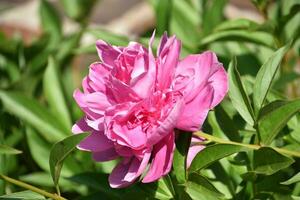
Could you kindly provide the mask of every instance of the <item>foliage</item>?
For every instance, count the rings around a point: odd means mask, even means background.
[[[111,189],[107,182],[107,177],[116,162],[97,163],[93,162],[88,152],[72,151],[76,145],[84,136],[71,136],[71,125],[82,115],[72,99],[72,92],[78,84],[74,77],[83,76],[87,71],[80,72],[71,66],[77,65],[74,58],[89,54],[96,55],[95,47],[79,45],[82,36],[89,35],[116,45],[126,45],[129,40],[126,36],[114,34],[102,29],[88,27],[89,15],[96,1],[61,1],[64,13],[80,27],[78,31],[65,35],[58,10],[47,0],[40,0],[40,18],[43,34],[28,44],[18,37],[9,38],[0,32],[0,174],[32,184],[49,192],[56,193],[68,199],[99,199],[99,195],[105,199],[280,199],[299,199],[300,193],[299,171],[300,167],[300,112],[299,73],[300,33],[300,2],[296,0],[279,1],[253,0],[253,4],[264,19],[264,23],[258,23],[248,19],[227,19],[224,15],[224,10],[229,2],[225,0],[149,0],[156,16],[156,31],[158,37],[166,31],[170,34],[176,34],[183,42],[183,52],[181,57],[209,49],[216,52],[228,72],[230,89],[228,97],[214,110],[210,112],[202,131],[207,133],[198,132],[198,135],[207,139],[204,143],[208,146],[197,154],[188,170],[186,164],[186,156],[191,137],[190,133],[180,135],[177,139],[172,172],[155,183],[147,184],[137,183],[126,189]],[[46,195],[30,191],[28,187],[20,188],[0,176],[0,199],[45,199]],[[146,44],[153,30],[149,30],[136,40]]]

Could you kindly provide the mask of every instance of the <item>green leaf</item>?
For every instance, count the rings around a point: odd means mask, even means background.
[[[222,31],[226,30],[237,29],[244,29],[248,30],[252,29],[252,30],[258,27],[259,25],[255,22],[251,20],[247,19],[240,18],[242,19],[236,19],[225,21],[217,26],[214,30],[214,32]]]
[[[151,0],[151,2],[153,5],[155,10],[156,22],[156,30],[158,35],[162,35],[165,31],[168,31],[169,27],[169,20],[171,11],[170,7],[171,8],[172,1],[170,0],[163,0],[165,1],[157,0]]]
[[[15,149],[9,146],[0,144],[0,154],[18,154],[22,153],[22,151]]]
[[[170,7],[171,11],[171,15],[169,25],[170,30],[170,34],[176,34],[177,37],[181,39],[184,46],[188,46],[189,48],[193,49],[197,48],[197,41],[199,41],[200,37],[200,19],[199,14],[195,8],[187,1],[172,1],[172,6]]]
[[[271,175],[282,169],[286,168],[291,165],[294,161],[294,160],[279,153],[271,148],[267,147],[263,147],[253,152],[253,167],[255,172],[260,174]]]
[[[9,199],[14,200],[39,200],[46,199],[41,195],[36,193],[28,190],[24,191],[23,191],[9,194],[1,196],[0,195],[0,200],[11,200]]]
[[[48,187],[53,187],[53,180],[52,182],[50,173],[42,172],[34,172],[34,173],[23,175],[19,177],[19,179],[28,183],[41,186]],[[60,185],[62,185],[67,188],[68,187],[70,187],[71,183],[68,181],[64,179],[61,179],[60,181]],[[78,185],[75,186],[78,188]]]
[[[75,148],[78,143],[90,134],[86,133],[81,133],[83,134],[78,134],[70,136],[54,144],[54,145],[51,150],[49,158],[49,163],[51,175],[55,185],[57,186],[58,184],[60,174],[63,163],[65,159]]]
[[[61,0],[60,2],[62,3],[64,11],[68,16],[69,17],[79,22],[83,22],[87,20],[95,3],[98,1],[96,0],[71,0],[73,1],[67,0]]]
[[[289,44],[285,46],[276,51],[261,67],[256,77],[255,82],[253,88],[253,95],[254,107],[256,112],[256,114],[259,110],[263,105],[274,78],[276,73],[285,54],[288,50],[290,48],[290,44]]]
[[[178,183],[182,183],[186,182],[186,177],[187,179],[186,172],[186,166],[187,154],[190,146],[191,138],[191,133],[184,132],[180,132],[176,142],[176,148],[174,153],[173,166],[174,172]]]
[[[49,158],[52,145],[42,138],[40,136],[34,129],[28,126],[26,126],[26,137],[27,139],[30,152],[33,159],[39,167],[45,171],[50,172],[49,163]],[[64,167],[61,173],[64,176],[70,176],[81,171],[82,170],[78,162],[75,162],[74,158],[70,157],[64,162]]]
[[[167,199],[174,199],[174,189],[173,187],[171,178],[167,175],[157,181],[158,182],[147,184],[143,184],[139,187],[152,197],[156,199],[166,200]]]
[[[114,199],[116,198],[119,199],[122,197],[122,193],[117,190],[117,191],[110,187],[108,183],[108,176],[107,174],[99,173],[86,172],[84,173],[77,174],[71,177],[65,178],[68,180],[78,184],[87,186],[101,192],[101,193],[106,195],[108,197]]]
[[[276,101],[269,104],[262,109],[259,115],[258,124],[258,129],[260,134],[261,142],[262,143],[267,145],[271,143],[273,140],[287,123],[292,116],[300,112],[300,100],[289,101]]]
[[[65,127],[66,129],[70,129],[71,127],[71,119],[70,114],[68,109],[61,82],[61,77],[57,69],[58,67],[56,61],[53,57],[49,57],[48,61],[48,65],[44,74],[43,82],[44,90],[45,95],[49,104],[53,110],[57,117],[62,123]]]
[[[206,178],[198,174],[194,173],[192,174],[191,174],[189,179],[191,179],[186,183],[186,187],[185,190],[189,195],[192,199],[197,200],[211,200],[222,199],[222,198],[224,195],[217,190]]]
[[[295,183],[300,182],[300,172],[298,172],[298,173],[286,181],[282,182],[281,183],[281,184],[288,185]]]
[[[246,122],[253,126],[254,122],[254,113],[249,99],[245,89],[241,80],[239,72],[238,72],[236,67],[237,63],[236,62],[236,58],[234,58],[229,65],[228,73],[229,79],[229,96],[231,100],[233,105]]]
[[[56,54],[55,55],[56,60],[57,58],[58,63],[63,63],[74,54],[74,50],[78,47],[83,31],[79,31],[64,37],[64,40],[60,45],[58,49]],[[95,53],[96,52],[95,45],[94,43],[93,48]]]
[[[49,112],[46,108],[41,105],[35,100],[27,97],[17,92],[12,92],[0,91],[0,98],[4,105],[5,109],[25,122],[31,125],[38,130],[43,137],[48,141],[53,142],[60,140],[66,136],[70,131],[63,126],[56,118],[53,114]]]
[[[228,144],[216,144],[214,145],[208,146],[198,153],[193,160],[189,169],[190,173],[198,171],[223,158],[231,155],[238,152],[243,151],[244,151],[244,147]]]
[[[41,23],[43,31],[51,36],[51,44],[53,45],[58,44],[61,38],[62,34],[62,26],[60,17],[58,14],[58,13],[51,3],[46,0],[41,0],[39,10]]]
[[[213,0],[209,1],[206,1],[206,4],[204,8],[206,10],[203,12],[202,27],[202,31],[204,35],[211,33],[211,32],[218,24],[224,20],[224,9],[228,1],[229,0]]]
[[[274,40],[273,36],[267,33],[259,31],[255,31],[237,30],[226,30],[228,31],[223,31],[217,32],[210,34],[201,40],[200,43],[201,46],[207,45],[214,42],[221,41],[238,41],[249,42],[263,45],[268,47],[273,48],[274,44]]]
[[[95,29],[89,29],[88,32],[89,32],[93,35],[98,39],[101,39],[113,45],[122,46],[127,46],[129,42],[129,39],[125,36],[119,35],[99,28]]]

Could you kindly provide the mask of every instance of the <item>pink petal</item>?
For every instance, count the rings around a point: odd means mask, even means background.
[[[117,103],[130,102],[134,102],[140,100],[140,97],[136,94],[134,90],[124,83],[117,79],[113,77],[110,77],[110,82],[107,86],[109,87],[107,88],[116,102]]]
[[[217,58],[214,53],[210,52],[203,52],[205,53],[194,55],[190,55],[181,61],[180,61],[176,70],[175,83],[175,90],[178,90],[182,92],[187,103],[195,98],[205,85],[207,85],[212,70],[216,62],[218,64]]]
[[[82,141],[81,141],[77,147],[81,150],[95,152],[103,151],[109,149],[113,147],[113,143],[102,133],[104,132],[95,132],[93,131],[89,136]]]
[[[139,68],[143,68],[139,66],[147,65],[146,66],[146,71],[142,73],[134,79],[131,81],[131,85],[130,86],[140,98],[144,98],[142,99],[149,97],[149,96],[151,92],[154,87],[156,78],[156,69],[155,62],[154,58],[149,57],[149,59],[148,63],[144,63],[143,65],[141,63],[137,62],[135,64],[135,69]]]
[[[182,112],[183,105],[184,103],[182,99],[179,99],[176,103],[174,107],[171,111],[167,117],[161,124],[159,127],[152,131],[152,133],[147,136],[147,146],[152,146],[159,142],[159,141],[171,132],[172,132],[178,122],[177,122],[179,119]]]
[[[100,92],[104,93],[105,92],[105,88],[106,82],[111,70],[108,66],[103,63],[102,63],[97,62],[90,65],[89,74],[85,79],[83,82],[83,88],[85,93]]]
[[[210,77],[209,79],[210,85],[212,85],[214,92],[213,99],[211,107],[212,108],[214,107],[221,102],[227,93],[229,88],[228,83],[228,78],[225,70],[221,64],[219,65],[215,65],[213,71],[214,71]]]
[[[180,41],[176,39],[175,35],[169,39],[167,41],[163,47],[158,58],[158,72],[157,76],[158,86],[160,90],[163,90],[169,87],[172,81],[174,75],[175,69],[178,63],[180,53],[181,45]]]
[[[168,40],[168,37],[166,32],[164,32],[163,36],[162,36],[159,44],[157,50],[158,48],[157,53],[157,58],[159,56],[164,48],[165,45]]]
[[[192,162],[195,157],[201,150],[205,148],[205,146],[204,145],[192,144],[194,143],[201,142],[204,140],[197,137],[193,136],[191,141],[191,145],[188,151],[187,158],[187,168],[189,168]]]
[[[138,149],[143,148],[146,144],[146,135],[142,130],[141,126],[137,126],[137,127],[132,129],[128,129],[127,125],[121,125],[115,124],[113,127],[113,131],[114,135],[111,137],[118,138],[117,143],[123,145],[127,146],[133,149]]]
[[[98,54],[103,63],[105,63],[111,66],[112,68],[115,64],[114,61],[115,61],[121,52],[121,50],[119,48],[112,46],[111,45],[106,43],[106,42],[102,40],[98,40],[96,43],[96,46]]]
[[[177,122],[176,128],[187,131],[196,131],[200,129],[206,117],[211,106],[212,101],[213,97],[213,88],[209,85],[207,85],[197,96],[194,100],[190,102],[183,106],[183,109],[179,118]]]
[[[84,132],[88,132],[92,131],[92,127],[91,129],[87,124],[85,120],[85,117],[82,118],[75,123],[72,128],[72,132],[75,134],[83,133]]]
[[[86,123],[87,121],[88,125],[98,131],[103,130],[103,118],[105,110],[111,105],[107,98],[107,96],[100,92],[88,93],[86,94],[77,89],[77,90],[74,91],[74,98],[80,107],[87,116]]]
[[[175,146],[174,137],[174,133],[173,131],[153,147],[153,159],[151,163],[150,168],[146,175],[141,182],[146,183],[152,182],[157,180],[161,177],[167,174],[171,169],[173,158],[173,154]]]
[[[110,148],[102,151],[96,152],[92,152],[92,156],[95,161],[102,162],[113,160],[119,157],[118,153],[116,152],[114,148]]]
[[[142,174],[146,167],[150,158],[151,153],[146,153],[143,159],[144,160],[139,161],[138,159],[134,157],[128,158],[124,158],[124,160],[117,165],[112,172],[109,177],[109,182],[111,187],[114,188],[122,188],[127,186],[131,184]]]

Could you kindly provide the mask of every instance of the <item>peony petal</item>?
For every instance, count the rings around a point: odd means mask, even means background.
[[[191,145],[188,151],[187,158],[187,168],[189,168],[192,162],[192,161],[199,152],[205,148],[205,146],[204,145],[200,145],[196,144],[195,145],[192,143],[202,142],[203,140],[203,139],[193,136],[191,141]]]
[[[96,40],[96,46],[98,54],[103,63],[110,65],[112,67],[116,66],[115,65],[114,61],[115,61],[121,52],[121,49],[116,47],[112,46],[109,44],[102,40],[98,40],[97,42]]]
[[[135,102],[139,100],[140,100],[140,98],[130,87],[119,80],[113,77],[110,77],[110,83],[106,86],[108,86],[107,90],[109,90],[108,93],[109,91],[116,102],[116,103],[131,102]]]
[[[183,103],[184,103],[182,99],[179,99],[176,103],[174,107],[169,114],[166,119],[162,122],[160,126],[151,132],[151,134],[147,136],[147,147],[152,146],[159,142],[159,141],[171,132],[175,127],[177,123],[178,118],[179,118],[183,107]]]
[[[184,105],[183,108],[181,115],[180,115],[176,125],[176,128],[187,131],[196,131],[200,129],[206,117],[211,106],[212,101],[213,97],[213,88],[209,85],[207,85],[197,96],[194,100]]]
[[[144,147],[146,143],[147,137],[146,139],[146,134],[142,131],[141,126],[137,126],[137,127],[132,129],[128,129],[127,125],[122,125],[124,126],[115,123],[112,130],[113,130],[114,135],[111,137],[118,138],[116,142],[119,144],[127,146],[133,149],[140,149]]]
[[[174,136],[174,132],[172,130],[172,132],[155,145],[153,149],[153,159],[151,163],[150,168],[146,175],[141,182],[146,183],[152,182],[157,180],[161,177],[167,174],[171,169],[173,158],[173,154],[175,146]]]
[[[214,73],[210,76],[209,81],[212,86],[214,90],[213,100],[212,103],[211,108],[215,107],[216,105],[220,103],[227,93],[229,88],[228,83],[228,78],[225,70],[221,64],[215,66]]]
[[[119,156],[115,150],[114,148],[110,148],[102,151],[96,152],[92,152],[92,156],[95,161],[102,162],[113,160],[119,157]]]
[[[142,174],[146,167],[150,158],[151,153],[146,153],[143,159],[144,160],[139,161],[136,157],[126,158],[115,167],[109,177],[109,182],[111,187],[114,188],[122,188],[127,186],[131,184]]]
[[[141,98],[144,99],[150,96],[150,95],[153,90],[155,84],[156,78],[156,70],[155,59],[150,57],[149,56],[149,61],[146,60],[145,62],[149,62],[146,65],[147,67],[146,71],[132,80],[130,86],[135,93]],[[136,62],[135,65],[137,65],[135,68],[142,68],[138,66],[138,65],[142,65]]]
[[[124,178],[125,181],[130,182],[134,181],[137,177],[141,175],[146,168],[146,167],[148,164],[149,160],[151,156],[151,154],[150,152],[146,152],[143,157],[142,161],[139,161],[139,160],[135,158],[132,162],[132,163],[128,171],[128,172]]]
[[[100,92],[105,93],[106,87],[106,82],[111,71],[111,70],[108,66],[103,63],[96,62],[90,65],[89,74],[86,78],[87,79],[86,81],[90,89],[91,87],[92,91],[92,92],[89,90],[90,91],[89,93],[96,92]],[[83,84],[83,88],[85,89],[85,85],[87,84]]]
[[[103,133],[104,132],[95,132],[93,131],[90,135],[79,143],[77,147],[81,150],[95,152],[103,151],[109,149],[113,147],[113,142],[108,139]]]
[[[175,81],[174,79],[175,85],[175,90],[179,90],[183,93],[186,103],[194,99],[203,88],[208,82],[215,64],[218,64],[217,58],[213,52],[208,51],[201,54],[187,56],[186,58],[179,62],[178,66],[176,70]]]
[[[160,90],[163,90],[169,87],[172,82],[176,66],[177,66],[179,59],[180,52],[181,46],[181,41],[177,40],[175,36],[174,36],[167,40],[167,41],[163,47],[158,57],[158,71],[157,76],[158,86]]]
[[[162,36],[159,44],[157,50],[158,48],[157,52],[157,56],[158,58],[164,48],[165,45],[168,40],[167,32],[164,32],[163,36]]]
[[[75,123],[72,128],[72,132],[75,134],[86,132],[88,132],[92,131],[92,127],[91,129],[87,124],[85,120],[85,117],[82,118]]]

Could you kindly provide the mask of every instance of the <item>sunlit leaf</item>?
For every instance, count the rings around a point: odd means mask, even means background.
[[[22,153],[22,151],[15,149],[9,146],[0,144],[0,154],[18,154]]]
[[[273,48],[274,44],[274,38],[270,34],[260,31],[256,31],[236,30],[226,30],[228,31],[223,31],[217,32],[210,34],[204,38],[200,41],[200,46],[209,44],[213,42],[222,41],[232,41],[249,42],[263,45],[268,47]]]
[[[9,194],[1,196],[0,195],[0,200],[39,200],[46,199],[41,195],[36,193],[28,190],[24,191],[23,191]]]
[[[12,92],[0,91],[0,98],[4,105],[5,109],[25,122],[31,125],[37,129],[43,137],[49,141],[56,141],[61,139],[65,137],[70,131],[63,126],[56,118],[53,114],[49,112],[46,108],[39,104],[36,100],[29,98],[22,94],[18,92]]]
[[[285,54],[288,50],[290,45],[286,45],[275,52],[261,67],[256,77],[253,90],[253,96],[254,106],[256,113],[262,107],[266,98],[267,94],[270,89],[272,83],[276,73],[280,65],[282,59]]]
[[[294,161],[294,160],[279,153],[271,148],[267,147],[263,147],[253,152],[254,153],[253,158],[253,167],[255,172],[261,174],[269,175],[273,174],[282,169],[286,168],[291,165]]]
[[[186,184],[185,190],[193,200],[212,200],[223,199],[223,194],[218,191],[207,179],[202,176],[198,174],[191,174],[191,178],[190,179]]]
[[[160,200],[167,199],[173,199],[174,197],[174,189],[172,184],[173,184],[169,176],[165,176],[155,183],[147,184],[140,185],[140,188],[146,192],[147,194],[156,199],[162,199]]]
[[[64,10],[68,16],[74,20],[81,22],[85,22],[85,21],[89,16],[93,7],[93,5],[98,1],[96,0],[71,0],[73,1],[65,0],[61,0],[60,2],[62,3]]]
[[[53,45],[58,44],[62,35],[62,21],[59,16],[57,11],[53,5],[47,0],[41,0],[40,3],[39,11],[41,22],[42,27],[43,31],[51,36],[51,44]]]
[[[261,143],[266,144],[270,144],[273,140],[287,123],[290,118],[297,113],[299,113],[300,109],[300,100],[289,101],[276,101],[269,104],[263,108],[260,114],[258,122],[258,128],[260,134],[261,142]]]
[[[59,178],[60,176],[62,166],[65,159],[75,148],[78,143],[86,137],[88,136],[88,133],[81,133],[83,134],[78,134],[70,136],[56,143],[55,143],[50,152],[49,161],[51,175],[55,185],[58,185]]]
[[[298,173],[289,179],[283,182],[281,182],[281,184],[288,185],[295,183],[300,182],[300,172],[298,172]]]
[[[67,130],[71,128],[71,120],[70,113],[68,109],[61,82],[61,76],[58,72],[58,68],[56,60],[52,57],[49,57],[48,61],[48,65],[44,74],[43,83],[44,88],[44,92],[49,104],[53,110],[59,120],[63,123]]]
[[[229,78],[229,94],[230,98],[232,101],[233,105],[244,119],[245,121],[251,125],[255,124],[254,123],[254,113],[249,99],[240,77],[239,72],[238,72],[236,67],[237,63],[236,64],[236,59],[233,59],[229,66],[228,72]]]
[[[241,151],[244,151],[244,148],[240,146],[228,144],[217,144],[209,146],[208,146],[203,149],[203,150],[199,152],[193,160],[189,169],[190,173],[198,171],[221,159],[228,156]]]
[[[108,43],[112,44],[113,45],[120,46],[124,46],[128,45],[129,41],[129,39],[125,36],[120,35],[116,34],[113,33],[99,28],[94,28],[96,29],[89,29],[88,32],[89,32],[98,39],[101,39]]]

